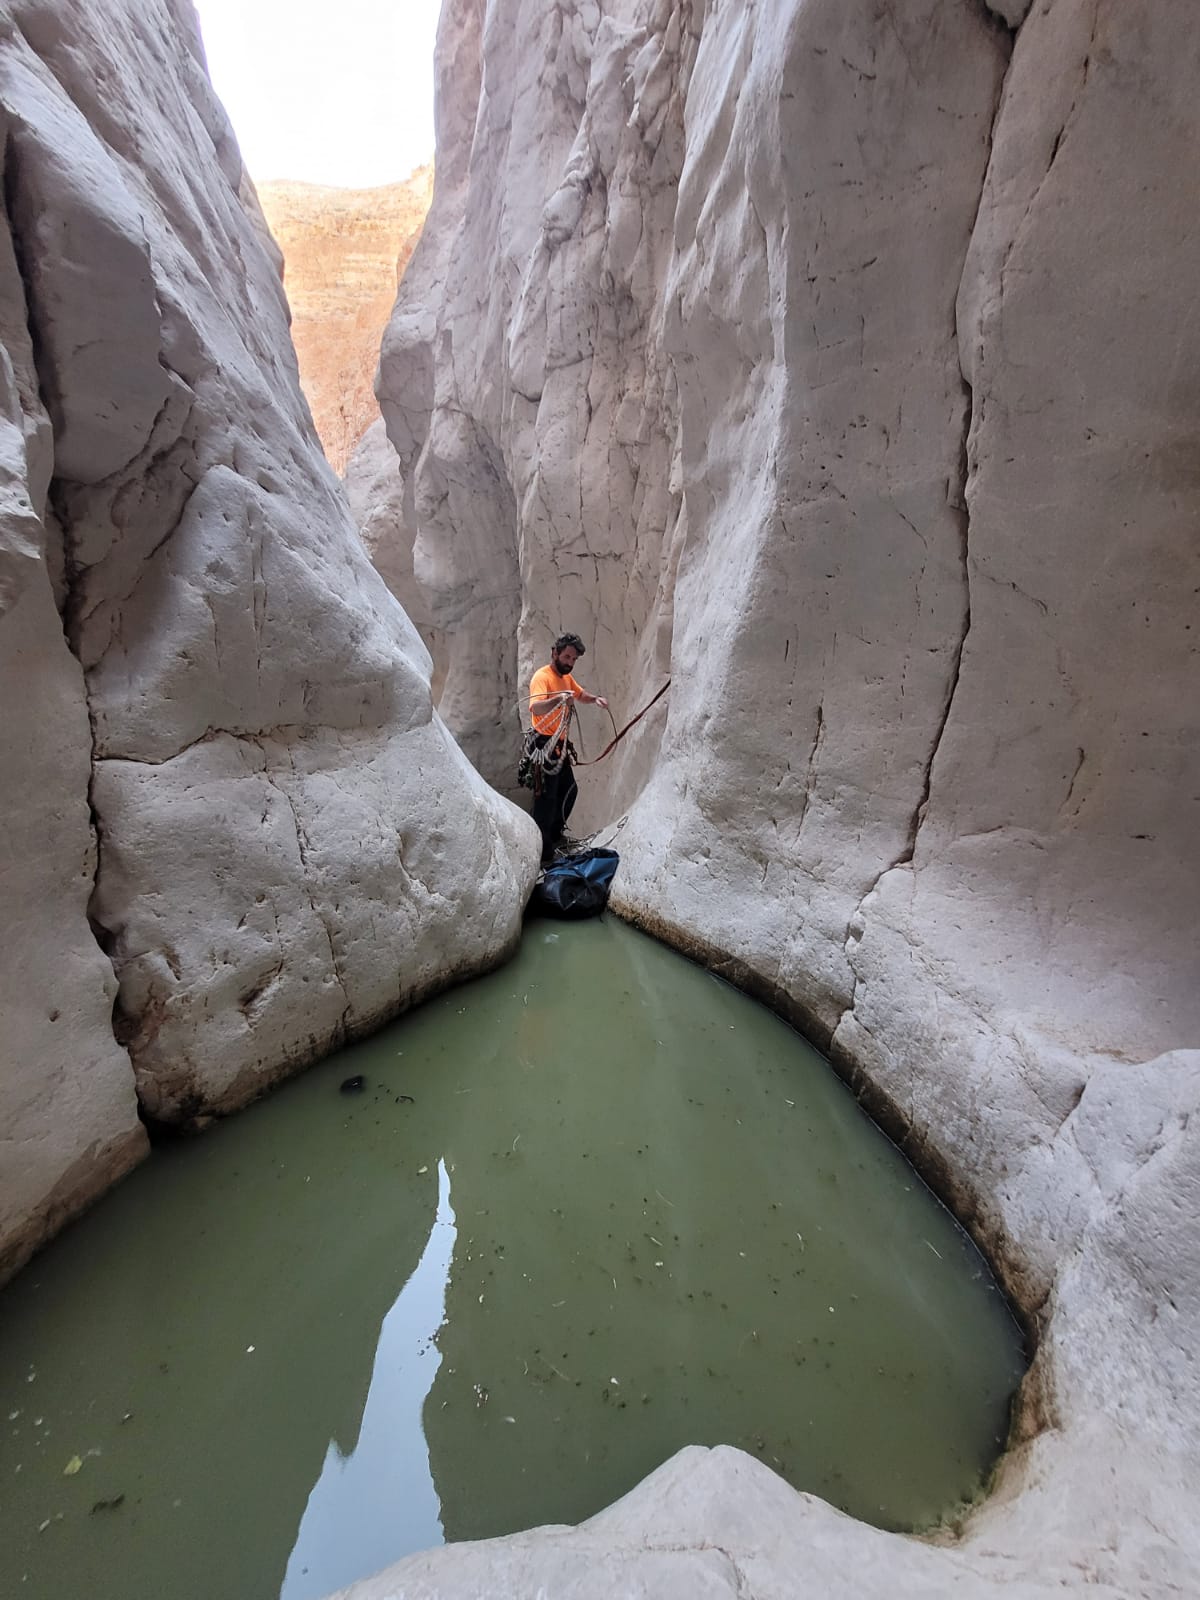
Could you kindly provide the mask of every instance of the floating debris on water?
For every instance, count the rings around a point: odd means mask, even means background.
[[[1003,1437],[1019,1362],[984,1313],[1002,1307],[980,1261],[828,1069],[776,1018],[629,928],[596,922],[549,946],[528,938],[511,968],[472,987],[469,1015],[437,1002],[420,1008],[201,1140],[163,1150],[39,1260],[40,1293],[18,1278],[0,1305],[0,1501],[18,1539],[0,1538],[0,1593],[76,1594],[87,1571],[90,1600],[162,1594],[161,1571],[178,1573],[178,1600],[207,1600],[212,1573],[178,1571],[178,1550],[205,1550],[228,1505],[243,1509],[252,1534],[225,1553],[230,1594],[277,1594],[287,1565],[298,1596],[353,1582],[366,1544],[390,1561],[444,1539],[479,1539],[539,1524],[583,1522],[686,1442],[743,1444],[801,1488],[905,1531],[979,1488]],[[36,1378],[53,1437],[21,1393]],[[334,1114],[331,1097],[345,1083],[362,1108]],[[723,1048],[728,1016],[740,1017],[736,1051]],[[929,1340],[931,1311],[954,1336]],[[270,1360],[244,1366],[263,1336]],[[335,1514],[353,1504],[352,1531]],[[285,1498],[301,1518],[276,1515]]]

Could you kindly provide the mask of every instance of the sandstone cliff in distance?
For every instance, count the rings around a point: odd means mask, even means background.
[[[1039,1593],[1092,1581],[1116,1596],[1200,1589],[1200,1547],[1189,1508],[1200,1488],[1200,978],[1196,956],[1200,552],[1191,443],[1198,429],[1194,300],[1200,241],[1190,222],[1200,150],[1200,44],[1183,0],[1132,8],[1115,0],[785,0],[771,7],[660,0],[447,0],[439,40],[438,178],[429,219],[383,343],[379,398],[403,476],[401,537],[446,653],[442,711],[485,777],[510,782],[521,687],[561,626],[588,638],[583,680],[630,715],[671,675],[671,697],[584,786],[587,822],[626,817],[619,908],[771,1000],[820,1042],[990,1251],[1040,1339],[999,1491],[942,1553],[873,1534],[769,1489],[727,1452],[672,1467],[572,1538],[536,1537],[397,1567],[391,1585],[554,1585],[609,1553],[629,1582],[650,1582],[657,1546],[729,1551],[728,1593],[766,1592],[789,1571],[852,1572],[860,1594]]]
[[[301,384],[327,457],[337,474],[342,475],[355,448],[379,414],[373,388],[381,338],[395,299],[396,289],[419,237],[433,192],[433,168],[426,164],[400,183],[364,189],[347,189],[290,181],[260,182],[256,186],[263,213],[284,258],[284,285],[291,311],[291,333],[298,360]]]

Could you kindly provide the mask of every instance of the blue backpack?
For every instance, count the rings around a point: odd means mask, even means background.
[[[605,848],[594,848],[558,858],[545,870],[534,891],[534,904],[547,913],[563,918],[580,919],[600,914],[605,909],[619,860],[618,852]]]

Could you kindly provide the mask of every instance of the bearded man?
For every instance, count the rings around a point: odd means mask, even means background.
[[[549,664],[536,670],[530,683],[530,714],[538,748],[549,746],[548,758],[551,771],[542,771],[540,786],[535,789],[532,813],[542,835],[542,864],[552,861],[555,849],[566,837],[565,828],[579,791],[574,778],[567,739],[573,700],[607,708],[607,699],[584,691],[571,674],[575,665],[586,649],[578,634],[564,633],[554,643]]]

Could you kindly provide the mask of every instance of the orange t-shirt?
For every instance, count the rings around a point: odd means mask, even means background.
[[[584,692],[573,676],[560,674],[547,664],[534,673],[530,686],[530,702],[569,692],[578,700]],[[567,709],[564,701],[541,716],[531,715],[533,727],[539,734],[556,735],[565,726]]]

